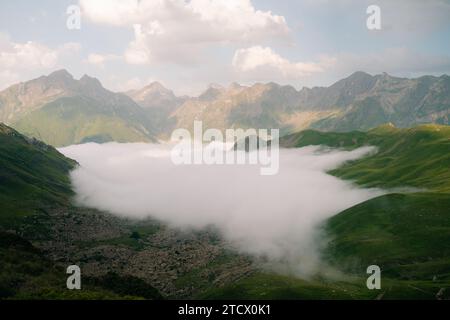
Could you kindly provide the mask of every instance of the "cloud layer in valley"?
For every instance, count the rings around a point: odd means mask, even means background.
[[[251,255],[267,257],[272,261],[288,261],[298,274],[308,274],[316,270],[319,259],[318,249],[322,242],[318,240],[318,225],[326,219],[351,206],[381,194],[379,190],[358,188],[325,173],[346,161],[361,157],[374,150],[370,146],[351,151],[323,150],[318,147],[309,147],[292,150],[280,150],[280,172],[273,176],[261,176],[257,165],[184,165],[176,166],[171,162],[169,145],[107,143],[102,145],[94,144],[77,145],[60,149],[65,155],[78,161],[80,165],[71,175],[79,204],[104,210],[123,217],[140,218],[152,217],[178,228],[198,229],[210,226],[216,227],[226,239],[240,251]]]

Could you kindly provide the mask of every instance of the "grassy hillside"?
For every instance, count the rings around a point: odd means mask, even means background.
[[[143,221],[137,221],[121,218],[92,209],[75,206],[71,201],[72,193],[68,172],[78,164],[66,158],[54,148],[36,140],[28,138],[0,123],[0,299],[127,299],[132,298],[159,299],[163,297],[188,298],[207,287],[211,287],[230,282],[252,272],[251,261],[237,254],[226,255],[226,259],[221,258],[227,251],[221,239],[211,229],[200,232],[175,230],[151,219]],[[67,290],[65,267],[74,264],[80,266],[82,273],[82,292]]]
[[[398,129],[388,125],[367,132],[335,133],[323,133],[309,130],[282,138],[281,144],[286,147],[299,147],[312,144],[351,149],[365,145],[376,145],[379,153],[346,164],[330,173],[345,179],[350,179],[361,185],[395,189],[390,194],[367,201],[348,209],[332,218],[323,225],[331,241],[323,254],[328,263],[346,273],[340,280],[331,280],[318,276],[308,281],[291,277],[249,270],[218,285],[210,279],[210,274],[231,274],[237,260],[218,260],[217,264],[211,263],[213,258],[204,258],[204,262],[177,275],[175,284],[181,288],[195,287],[201,289],[192,291],[192,297],[211,299],[227,298],[282,299],[391,299],[406,298],[429,299],[450,298],[450,227],[449,148],[450,129],[444,126],[423,126],[411,129]],[[184,260],[182,247],[175,247],[173,240],[168,244],[160,241],[168,236],[162,231],[139,232],[140,236],[131,238],[125,225],[107,220],[94,213],[67,209],[72,193],[67,173],[77,164],[62,155],[54,148],[32,139],[26,138],[7,126],[0,125],[0,261],[0,298],[131,298],[143,297],[160,298],[159,294],[146,282],[120,275],[112,274],[85,280],[88,290],[81,293],[64,290],[65,271],[46,258],[44,254],[21,236],[5,232],[7,230],[21,230],[17,227],[29,218],[34,229],[39,227],[36,217],[48,214],[47,206],[56,205],[60,207],[54,214],[61,215],[51,222],[61,221],[53,229],[59,237],[76,239],[81,230],[88,235],[98,233],[103,239],[59,240],[65,251],[69,242],[72,247],[80,242],[89,243],[90,247],[78,249],[85,259],[106,259],[89,248],[113,250],[114,256],[105,261],[119,265],[135,252],[137,257],[150,248],[162,246],[165,255],[152,254],[152,261],[156,256],[163,260],[157,265],[181,263],[176,259],[169,263],[167,253],[173,251],[173,257],[181,256],[184,266],[194,265],[200,259],[196,256],[189,256],[192,260]],[[382,291],[369,291],[365,285],[366,277],[365,270],[369,264],[378,264],[382,270]],[[418,188],[414,193],[401,192],[402,187]],[[207,243],[201,243],[199,253],[206,253]],[[242,269],[247,267],[246,262],[241,261]],[[140,261],[147,268],[149,261]]]
[[[330,173],[364,186],[386,188],[395,188],[391,193],[359,204],[340,213],[327,221],[323,227],[329,239],[328,247],[323,252],[324,260],[347,275],[338,282],[319,278],[307,281],[271,274],[257,274],[222,289],[209,291],[202,297],[211,298],[273,298],[372,299],[376,298],[391,299],[433,299],[450,298],[450,127],[435,125],[422,126],[410,129],[398,129],[390,125],[385,125],[367,132],[327,133],[309,130],[283,137],[280,142],[283,147],[297,147],[316,145],[352,149],[366,145],[373,145],[379,147],[376,154],[346,164]],[[366,268],[373,264],[379,265],[382,271],[382,290],[369,291],[366,287]],[[417,188],[416,192],[400,192],[403,187]]]
[[[378,152],[374,155],[351,162],[329,173],[348,180],[353,180],[357,183],[364,186],[389,188],[400,187],[409,187],[422,188],[439,192],[450,192],[450,144],[450,126],[426,125],[408,129],[398,129],[390,125],[385,125],[367,132],[331,133],[326,133],[310,130],[283,137],[280,144],[285,147],[300,147],[308,145],[323,145],[348,149],[353,149],[365,145],[378,146]]]
[[[70,145],[88,141],[103,142],[109,141],[128,142],[141,142],[155,141],[153,130],[143,109],[130,98],[123,94],[111,92],[103,87],[99,80],[85,75],[78,80],[65,70],[58,70],[48,75],[14,85],[0,92],[0,121],[13,127],[22,133],[40,140],[57,147]]]
[[[352,273],[361,274],[365,272],[365,267],[375,263],[382,268],[384,275],[395,279],[446,280],[450,283],[450,198],[447,194],[433,193],[416,193],[412,194],[391,194],[370,200],[349,209],[330,219],[326,226],[329,235],[333,237],[326,252],[330,261],[341,269]]]
[[[65,157],[52,147],[34,139],[27,138],[8,126],[0,123],[0,289],[0,299],[142,299],[161,299],[159,292],[149,284],[138,278],[110,273],[102,277],[83,277],[83,291],[71,291],[66,289],[66,274],[64,269],[52,261],[39,249],[25,239],[22,233],[37,235],[38,238],[47,238],[54,241],[59,239],[51,239],[50,228],[57,227],[49,223],[49,207],[59,209],[51,214],[67,215],[73,210],[69,201],[73,194],[68,174],[77,164],[72,160]],[[80,220],[73,222],[79,224]]]
[[[403,280],[442,281],[442,285],[450,288],[450,127],[435,125],[420,126],[412,129],[398,129],[390,125],[386,125],[367,132],[335,133],[326,134],[312,131],[297,134],[285,138],[282,144],[300,146],[311,144],[321,144],[333,147],[353,148],[365,145],[373,145],[378,147],[378,152],[365,158],[350,162],[330,173],[344,179],[354,181],[358,184],[370,187],[393,188],[392,193],[362,203],[342,212],[329,220],[325,225],[325,230],[332,239],[325,253],[330,262],[344,271],[362,275],[368,265],[377,264],[382,268],[384,276],[394,279]],[[405,193],[400,191],[406,187],[418,188]]]
[[[423,281],[417,280],[399,281],[395,279],[385,278],[382,279],[382,290],[368,290],[366,286],[366,278],[350,277],[340,280],[329,280],[322,278],[304,280],[294,277],[270,273],[258,273],[249,277],[241,279],[232,285],[217,289],[212,289],[197,297],[200,299],[239,299],[243,300],[250,299],[263,300],[272,299],[295,300],[315,300],[319,299],[332,300],[356,300],[361,299],[365,300],[380,299],[435,299],[438,297],[441,299],[450,299],[449,290],[441,292],[441,288],[448,283],[441,281]]]
[[[54,146],[64,146],[91,141],[98,142],[106,142],[110,141],[125,142],[130,142],[153,141],[148,131],[142,123],[143,115],[140,120],[138,114],[134,118],[130,116],[134,110],[128,110],[121,115],[119,110],[112,112],[110,106],[102,106],[101,102],[93,100],[89,98],[80,96],[78,97],[67,97],[61,98],[44,106],[39,109],[24,116],[12,126],[26,135],[35,137],[45,142]],[[126,108],[124,106],[118,108]]]
[[[19,218],[32,215],[43,205],[53,203],[66,203],[72,194],[68,173],[77,163],[65,157],[52,147],[33,139],[29,139],[23,136],[16,131],[0,123],[0,227],[7,228],[18,222]]]

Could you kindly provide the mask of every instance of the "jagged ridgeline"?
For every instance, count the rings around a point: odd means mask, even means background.
[[[198,97],[176,96],[174,92],[155,82],[140,89],[121,93],[114,93],[104,88],[98,80],[85,75],[79,81],[63,69],[49,75],[11,86],[0,93],[0,121],[12,126],[21,132],[55,146],[63,146],[91,141],[98,142],[116,141],[120,142],[153,141],[157,138],[168,139],[175,128],[191,129],[195,120],[202,120],[205,128],[216,128],[222,130],[229,128],[279,128],[282,135],[310,128],[326,131],[338,131],[367,130],[389,122],[398,127],[409,127],[426,123],[449,124],[450,102],[450,77],[446,75],[440,77],[428,76],[412,79],[394,77],[384,74],[373,76],[363,72],[358,72],[327,87],[305,88],[298,90],[291,86],[284,86],[273,83],[244,86],[234,83],[227,87],[212,85]]]
[[[264,84],[260,83],[250,86],[244,86],[234,83],[227,87],[213,85],[197,98],[184,98],[177,100],[172,95],[161,89],[157,92],[154,86],[129,95],[139,104],[151,110],[162,110],[161,104],[149,106],[146,96],[150,97],[152,101],[162,101],[158,97],[164,97],[170,106],[169,124],[166,128],[166,135],[175,127],[192,129],[194,120],[202,120],[205,128],[217,128],[223,130],[230,128],[280,128],[282,135],[313,127],[322,131],[338,131],[367,130],[389,122],[398,127],[409,127],[426,123],[449,124],[450,102],[450,77],[445,75],[440,77],[426,76],[415,79],[398,78],[385,74],[373,76],[363,72],[356,72],[347,78],[343,79],[328,87],[305,88],[298,90],[291,86],[284,86],[273,83]]]
[[[149,126],[142,108],[126,95],[106,90],[97,79],[85,75],[79,80],[74,79],[65,69],[27,82],[14,85],[0,93],[0,121],[12,126],[24,134],[34,137],[54,146],[63,146],[91,141],[98,142],[118,141],[119,142],[154,141],[152,130]]]

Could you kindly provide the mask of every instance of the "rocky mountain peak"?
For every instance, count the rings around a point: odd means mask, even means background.
[[[163,86],[160,82],[156,81],[155,81],[146,86],[142,89],[140,90],[140,94],[143,95],[157,95],[175,97],[174,93],[170,90]]]
[[[47,76],[47,78],[58,79],[64,80],[65,79],[73,80],[74,79],[72,75],[65,69],[62,69],[55,71],[51,73]]]
[[[225,90],[225,88],[219,85],[215,84],[211,84],[207,89],[207,90],[202,93],[198,98],[199,100],[204,101],[211,101],[219,97]]]
[[[90,86],[103,88],[102,84],[101,83],[97,78],[91,77],[85,74],[80,78],[79,82],[81,83],[81,84]]]
[[[230,90],[234,90],[243,88],[243,86],[236,82],[234,82],[230,84],[229,88]]]

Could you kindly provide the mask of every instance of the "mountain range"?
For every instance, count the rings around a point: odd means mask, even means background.
[[[0,93],[0,120],[26,134],[35,137],[55,146],[61,146],[92,141],[98,142],[117,141],[121,142],[152,141],[169,138],[173,129],[178,128],[192,129],[194,120],[202,120],[205,128],[279,128],[282,135],[309,128],[325,131],[345,132],[355,130],[365,131],[385,123],[391,123],[398,127],[411,127],[419,124],[434,123],[448,125],[450,112],[450,76],[444,75],[439,77],[428,76],[412,79],[394,77],[385,73],[373,76],[363,72],[357,72],[328,87],[305,88],[298,90],[291,86],[284,86],[273,83],[244,86],[234,83],[229,86],[212,85],[198,97],[179,97],[156,81],[141,89],[118,94],[105,89],[98,80],[86,75],[77,80],[65,70],[59,70],[49,75],[11,86]]]
[[[154,141],[152,130],[147,123],[145,114],[141,107],[126,95],[119,93],[114,93],[104,88],[99,81],[86,75],[77,80],[65,70],[59,70],[47,76],[43,76],[33,80],[11,86],[0,93],[0,121],[10,125],[27,135],[35,137],[55,146],[61,146],[91,141],[102,142],[114,140],[119,142]]]

